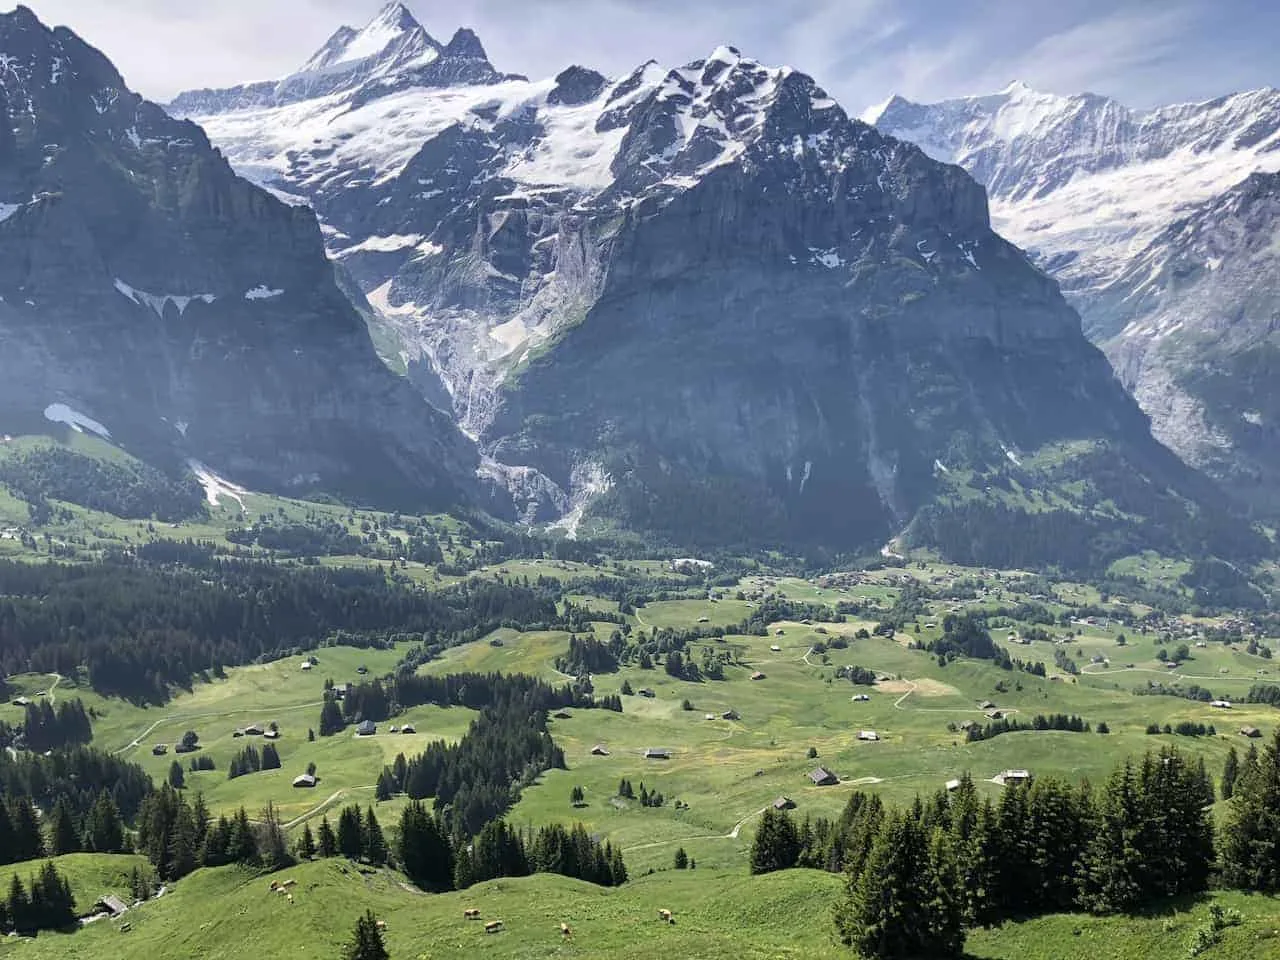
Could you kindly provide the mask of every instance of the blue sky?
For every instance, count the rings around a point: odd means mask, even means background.
[[[920,101],[995,91],[1016,78],[1057,94],[1096,91],[1137,107],[1208,98],[1235,90],[1280,84],[1275,48],[1280,38],[1279,0],[736,0],[406,0],[426,29],[444,41],[461,24],[476,29],[499,69],[536,76],[552,75],[574,61],[617,75],[650,58],[671,66],[704,56],[724,42],[768,64],[786,63],[813,75],[854,114],[896,92]],[[280,76],[300,65],[341,23],[362,24],[383,5],[374,0],[26,0],[44,21],[68,24],[114,59],[134,88],[161,101],[184,87],[225,85]]]

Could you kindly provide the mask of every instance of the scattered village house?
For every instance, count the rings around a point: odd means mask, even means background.
[[[126,904],[119,898],[113,895],[107,895],[102,897],[94,904],[93,913],[98,914],[107,914],[114,918],[119,916],[126,912],[128,908]]]
[[[1227,700],[1214,700],[1210,702],[1210,706],[1213,707],[1223,709],[1232,709],[1232,703]]]
[[[1248,726],[1240,728],[1240,735],[1250,738],[1256,738],[1261,737],[1261,732],[1258,727]]]
[[[158,756],[164,756],[168,751],[168,744],[155,744],[153,747],[153,755]]]
[[[781,811],[794,809],[796,805],[793,800],[785,796],[780,796],[774,801],[773,805],[774,809]]]
[[[644,752],[645,759],[652,759],[667,760],[671,758],[671,750],[666,748],[647,748]]]
[[[946,782],[945,787],[948,793],[956,790],[960,787],[961,783],[960,779],[951,779]]]
[[[1032,777],[1030,772],[1025,769],[1008,769],[998,774],[993,779],[996,783],[1007,786],[1012,785],[1018,785],[1029,781]]]
[[[412,734],[416,733],[416,728],[411,724],[406,723],[401,727],[400,732],[403,734]]]
[[[766,674],[760,671],[757,671],[751,674],[751,680],[756,681],[766,679]]]
[[[604,743],[599,743],[594,745],[590,753],[595,756],[609,756],[609,751]]]
[[[309,774],[303,774],[292,780],[292,786],[296,788],[312,788],[316,786],[317,782],[316,776]]]
[[[735,721],[740,720],[740,714],[735,710],[731,709],[726,711],[721,715],[721,719],[729,721]]]
[[[823,786],[836,785],[839,781],[836,775],[823,767],[818,767],[809,774],[810,779],[814,785]]]
[[[357,736],[369,736],[376,733],[376,724],[370,720],[364,720],[357,725],[356,732]]]
[[[873,730],[861,730],[858,734],[859,741],[875,742],[881,740],[877,732]]]
[[[260,736],[264,734],[264,727],[257,724],[252,724],[245,727],[243,731],[245,735]]]

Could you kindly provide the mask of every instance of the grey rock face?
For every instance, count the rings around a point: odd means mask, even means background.
[[[48,30],[25,7],[0,18],[0,88],[3,92],[0,149],[0,410],[11,423],[37,422],[48,404],[64,403],[109,427],[114,439],[139,454],[173,464],[190,457],[255,488],[300,492],[318,489],[414,508],[441,507],[477,497],[475,452],[455,429],[377,359],[361,320],[337,288],[315,219],[308,209],[288,206],[236,175],[199,129],[131,93],[106,58],[65,29]]]
[[[1280,91],[1265,89],[1139,113],[1097,96],[1055,97],[1016,84],[997,95],[925,105],[894,98],[876,116],[880,129],[917,141],[934,156],[961,164],[992,191],[997,227],[1032,252],[1038,263],[1060,281],[1070,300],[1081,312],[1087,334],[1103,347],[1124,382],[1152,418],[1156,435],[1191,464],[1204,468],[1254,505],[1272,512],[1280,506],[1272,417],[1263,416],[1280,394],[1272,378],[1261,375],[1274,326],[1279,278],[1272,245],[1276,230],[1274,184],[1280,165]]]
[[[1097,442],[1119,450],[1130,468],[1161,488],[1194,488],[1188,472],[1151,439],[1149,427],[1052,283],[991,229],[985,192],[969,175],[854,119],[803,73],[764,66],[722,47],[710,57],[669,71],[650,63],[613,82],[576,67],[540,84],[509,80],[470,88],[415,86],[412,100],[382,95],[340,114],[321,99],[289,110],[306,133],[279,135],[281,113],[222,112],[200,118],[233,160],[275,189],[307,197],[322,217],[330,251],[357,282],[409,361],[431,366],[445,385],[456,419],[482,444],[486,471],[516,490],[525,519],[559,520],[570,530],[612,521],[684,544],[801,543],[848,549],[879,545],[908,526],[957,476],[1054,443]],[[374,137],[364,132],[394,110],[396,122]]]

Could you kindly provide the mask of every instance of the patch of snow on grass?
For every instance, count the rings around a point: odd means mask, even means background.
[[[830,269],[835,269],[845,265],[845,261],[840,256],[835,248],[824,250],[816,248],[810,248],[811,258],[812,262]]]
[[[0,203],[0,223],[6,220],[19,210],[23,206],[20,204],[16,204]]]
[[[46,407],[44,411],[45,418],[52,422],[64,423],[78,432],[89,431],[104,439],[111,440],[110,431],[101,423],[83,414],[66,404],[62,403],[55,403]]]
[[[198,479],[205,491],[207,502],[214,507],[219,505],[219,498],[224,496],[237,502],[243,511],[245,507],[242,497],[249,495],[249,491],[220,477],[199,460],[189,459],[187,465]]]

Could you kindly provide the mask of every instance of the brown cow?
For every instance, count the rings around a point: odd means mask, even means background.
[[[469,908],[464,910],[464,919],[481,919],[481,911],[477,908]]]
[[[572,939],[573,935],[571,927],[566,923],[562,922],[560,925],[560,931],[564,939]]]
[[[669,923],[673,922],[673,918],[672,911],[668,909],[659,909],[658,912],[660,919]]]
[[[499,920],[494,920],[485,924],[485,931],[488,935],[503,931],[503,921]]]

